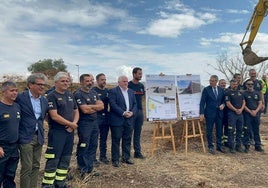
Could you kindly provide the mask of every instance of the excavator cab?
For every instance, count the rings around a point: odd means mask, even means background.
[[[263,19],[267,14],[268,4],[268,0],[259,0],[259,1],[256,6],[246,29],[246,31],[240,45],[242,49],[243,58],[246,65],[248,65],[252,66],[263,62],[264,61],[268,60],[268,57],[258,57],[256,53],[255,53],[251,50],[251,46],[255,38]],[[250,33],[248,41],[244,41],[248,31],[249,31],[250,28]],[[243,46],[246,45],[246,46],[244,49]]]

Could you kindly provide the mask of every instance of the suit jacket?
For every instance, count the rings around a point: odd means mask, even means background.
[[[31,142],[35,133],[36,127],[36,123],[38,126],[38,141],[40,145],[43,145],[44,141],[44,133],[43,122],[45,118],[47,112],[48,106],[47,99],[42,96],[40,99],[41,109],[41,113],[40,118],[36,119],[28,90],[19,94],[17,98],[16,97],[16,102],[20,105],[21,109],[21,119],[19,129],[19,143],[22,144],[26,144]]]
[[[133,112],[133,116],[130,118],[125,118],[123,115],[123,114],[126,110],[127,107],[126,106],[125,100],[121,90],[119,86],[118,86],[114,88],[110,90],[109,89],[109,94],[110,114],[109,118],[111,127],[112,126],[122,126],[126,120],[128,124],[133,125],[134,125],[134,117],[137,113],[137,106],[136,99],[134,93],[135,92],[131,89],[128,89],[129,103],[129,111]]]
[[[223,110],[219,110],[219,106],[222,104],[224,104],[224,91],[221,87],[217,86],[218,94],[217,99],[216,97],[211,86],[208,86],[203,89],[200,104],[200,114],[204,114],[205,118],[214,118],[218,115],[221,119],[223,116]]]

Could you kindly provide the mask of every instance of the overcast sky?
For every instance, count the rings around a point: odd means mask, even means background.
[[[244,34],[247,25],[257,1],[253,0],[170,0],[58,0],[1,0],[0,7],[0,75],[9,74],[28,75],[27,67],[38,60],[49,59],[63,59],[75,81],[77,81],[78,69],[80,74],[85,73],[91,73],[95,75],[101,72],[106,73],[108,82],[115,81],[117,77],[123,74],[131,76],[131,69],[138,66],[143,68],[144,78],[146,74],[157,74],[161,73],[181,75],[188,74],[200,74],[202,82],[206,82],[209,76],[206,71],[217,74],[213,69],[208,68],[207,64],[216,65],[216,59],[220,53],[227,51],[231,57],[241,55],[240,43]],[[268,22],[265,18],[252,47],[258,55],[268,56]]]

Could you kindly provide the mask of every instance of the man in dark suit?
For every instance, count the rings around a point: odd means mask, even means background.
[[[119,148],[121,139],[122,139],[122,162],[129,164],[134,164],[134,162],[130,159],[130,155],[131,137],[133,129],[134,121],[134,116],[137,112],[137,105],[136,100],[133,89],[128,89],[128,78],[125,76],[120,76],[118,80],[118,86],[110,90],[109,91],[110,116],[111,133],[112,139],[112,146],[111,150],[112,154],[112,163],[114,167],[119,167],[119,160],[120,152]]]
[[[47,112],[48,104],[46,99],[41,95],[44,93],[47,79],[45,75],[41,73],[37,73],[30,75],[27,79],[27,86],[29,90],[27,90],[19,94],[16,101],[21,107],[21,120],[19,128],[19,144],[21,164],[20,179],[20,187],[23,188],[33,187],[37,187],[38,175],[39,173],[40,161],[42,150],[42,146],[44,142],[44,133],[43,122],[45,118]]]
[[[215,154],[213,142],[212,135],[214,125],[215,123],[216,129],[216,149],[221,152],[225,153],[224,149],[222,146],[222,138],[223,130],[222,123],[224,104],[224,91],[221,87],[217,86],[218,78],[218,76],[214,75],[212,75],[209,81],[210,83],[211,84],[203,89],[200,104],[200,121],[206,120],[206,133],[209,151],[211,154]]]

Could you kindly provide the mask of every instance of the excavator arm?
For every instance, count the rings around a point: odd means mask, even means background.
[[[250,65],[255,65],[260,63],[266,60],[268,60],[268,57],[259,57],[251,50],[251,46],[256,36],[260,26],[264,18],[267,14],[268,4],[268,0],[259,0],[259,1],[256,6],[246,29],[246,31],[242,40],[240,44],[242,51],[243,57],[245,64]],[[250,32],[249,37],[247,41],[245,41],[245,38],[249,30],[250,30]],[[245,44],[247,46],[244,48]]]

